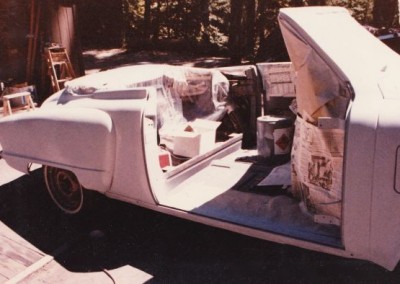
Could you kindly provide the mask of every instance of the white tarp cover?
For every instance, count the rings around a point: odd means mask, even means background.
[[[210,69],[156,64],[148,64],[144,65],[137,65],[118,68],[85,76],[68,82],[66,84],[65,92],[75,96],[84,95],[90,95],[99,90],[103,91],[139,87],[156,87],[158,90],[158,100],[157,104],[159,117],[162,124],[170,122],[175,123],[188,120],[183,115],[196,118],[211,116],[221,108],[223,108],[229,89],[229,80],[218,71]],[[192,108],[188,111],[193,113],[183,114],[183,102],[190,102],[197,107]]]
[[[157,123],[160,135],[161,143],[166,145],[168,149],[172,150],[173,146],[172,142],[174,133],[182,131],[188,124],[188,122],[193,121],[199,118],[211,120],[220,120],[225,112],[225,100],[227,96],[229,88],[229,81],[222,73],[216,70],[201,68],[153,64],[147,64],[145,65],[139,65],[123,67],[97,73],[70,81],[66,83],[65,93],[75,96],[89,95],[99,91],[105,91],[115,89],[123,89],[135,87],[155,87],[157,91]]]

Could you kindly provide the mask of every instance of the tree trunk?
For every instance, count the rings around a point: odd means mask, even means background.
[[[291,0],[290,4],[292,5],[290,6],[296,7],[300,7],[304,6],[304,1],[302,0]]]
[[[210,37],[209,28],[210,24],[209,13],[209,0],[200,0],[200,20],[202,28],[201,31],[201,36],[202,42],[206,44],[210,43]]]
[[[326,6],[327,4],[327,0],[309,0],[308,3],[309,6]]]
[[[249,0],[247,1],[246,2],[246,7],[244,7],[245,15],[245,27],[246,27],[243,31],[243,37],[245,40],[245,54],[254,57],[254,52],[256,37],[256,0]]]
[[[257,60],[262,60],[263,56],[262,55],[262,50],[263,48],[266,44],[265,39],[266,41],[266,29],[267,23],[266,25],[267,19],[267,1],[269,0],[258,0],[257,13],[256,28],[256,32],[258,39],[258,46],[259,46],[256,57]]]
[[[277,0],[264,0],[259,2],[259,18],[258,22],[259,34],[259,47],[257,52],[256,61],[269,61],[273,62],[278,61],[283,61],[282,59],[286,60],[286,48],[284,45],[280,30],[276,19],[279,12],[279,8],[281,7],[281,1]],[[297,5],[303,5],[303,0],[294,0],[290,2],[292,6]]]
[[[395,21],[398,20],[399,10],[398,4],[398,0],[374,0],[373,15],[373,24],[377,27],[379,28],[383,27],[388,28],[393,26],[396,25]]]
[[[152,23],[153,36],[153,40],[158,40],[160,33],[160,23],[159,19],[160,13],[160,7],[161,3],[158,2],[156,6],[156,11],[155,9]]]
[[[244,0],[231,0],[230,22],[229,25],[229,49],[230,53],[231,63],[235,65],[240,64],[243,56],[243,52],[241,42],[242,28],[243,16],[243,12],[242,14],[243,8]]]
[[[151,0],[145,0],[144,20],[144,29],[143,33],[144,35],[144,39],[148,39],[150,38],[151,20]]]

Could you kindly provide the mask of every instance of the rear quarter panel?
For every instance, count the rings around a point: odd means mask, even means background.
[[[371,259],[376,262],[390,269],[394,268],[400,257],[400,163],[400,100],[384,100],[383,106],[380,112],[376,137],[376,145],[375,150],[373,183],[371,217]]]
[[[154,88],[135,88],[133,89],[109,90],[99,91],[89,96],[79,96],[73,99],[67,94],[58,94],[48,99],[42,107],[47,108],[58,108],[63,107],[72,109],[77,108],[97,109],[107,113],[111,118],[115,135],[115,147],[113,147],[115,158],[111,185],[108,190],[103,193],[113,198],[136,204],[149,205],[154,205],[155,201],[150,187],[144,149],[144,124],[147,113],[147,109],[153,109],[155,101],[150,99],[156,96],[156,92]]]

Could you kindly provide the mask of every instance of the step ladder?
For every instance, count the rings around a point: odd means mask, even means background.
[[[32,99],[31,94],[32,93],[25,91],[27,92],[21,92],[2,96],[3,106],[3,116],[6,116],[14,114],[12,113],[14,112],[22,110],[35,110],[35,105]],[[13,106],[11,102],[11,101],[16,99],[20,99],[20,101],[17,105]]]
[[[46,61],[48,66],[48,74],[50,78],[53,91],[54,93],[64,88],[64,83],[76,77],[70,60],[67,52],[65,47],[48,47],[45,52]]]

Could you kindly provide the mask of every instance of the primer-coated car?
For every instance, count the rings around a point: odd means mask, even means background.
[[[332,7],[282,8],[279,17],[280,26],[292,63],[224,68],[211,70],[160,65],[125,67],[79,78],[70,82],[66,89],[53,95],[37,110],[0,119],[0,142],[3,148],[2,156],[8,164],[23,171],[30,162],[44,165],[46,183],[53,200],[67,213],[76,213],[83,206],[83,188],[97,191],[110,197],[165,213],[259,238],[350,258],[370,260],[390,270],[394,269],[400,257],[400,219],[397,215],[400,205],[400,58],[355,21],[345,9]],[[272,138],[258,132],[258,139],[272,139],[274,147],[282,146],[281,153],[276,150],[259,157],[256,142],[257,117],[267,115],[296,120],[294,128],[274,126]],[[290,156],[283,149],[291,143],[290,129],[294,129],[293,145]],[[265,99],[261,100],[262,89],[257,89],[259,80],[264,82]],[[292,72],[287,72],[286,66],[292,66]],[[287,90],[274,90],[277,85]],[[272,67],[275,73],[267,73]]]

